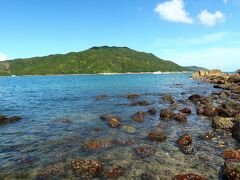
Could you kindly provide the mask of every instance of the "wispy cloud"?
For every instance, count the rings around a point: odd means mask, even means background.
[[[198,15],[199,21],[200,19],[201,24],[209,26],[213,26],[220,22],[223,22],[225,18],[223,13],[220,11],[216,11],[215,13],[211,13],[207,11],[209,10],[204,10]]]
[[[0,53],[0,61],[4,61],[8,59],[8,56],[5,54],[1,52]]]
[[[174,47],[179,46],[184,47],[188,46],[201,45],[207,44],[208,45],[212,43],[219,43],[224,40],[225,42],[225,44],[229,42],[234,42],[240,37],[240,33],[226,32],[215,32],[217,33],[208,34],[196,37],[177,38],[160,38],[156,39],[152,45],[155,47]]]
[[[186,23],[190,24],[193,23],[193,19],[191,17],[190,18],[188,13],[185,9],[183,0],[171,0],[169,1],[168,1],[158,4],[155,9],[155,12],[158,13],[161,18],[166,20],[168,21],[177,22]]]

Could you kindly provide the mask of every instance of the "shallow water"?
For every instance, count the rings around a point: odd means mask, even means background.
[[[208,118],[196,115],[194,106],[191,102],[179,103],[180,107],[190,107],[193,111],[186,124],[182,124],[175,121],[166,121],[159,120],[159,110],[169,107],[169,103],[160,103],[161,97],[168,92],[177,100],[186,100],[191,94],[201,94],[207,96],[218,90],[212,88],[211,84],[190,80],[190,74],[174,74],[156,75],[145,74],[141,75],[106,75],[55,76],[13,77],[0,77],[0,114],[9,115],[19,115],[25,118],[16,123],[0,126],[0,179],[35,179],[41,170],[50,166],[54,165],[63,169],[63,175],[61,179],[76,178],[71,170],[70,161],[76,159],[100,159],[105,167],[118,165],[125,168],[123,179],[138,179],[143,172],[151,172],[161,179],[169,179],[179,173],[195,173],[203,175],[208,179],[218,179],[220,169],[224,161],[221,156],[223,149],[215,146],[223,139],[227,140],[227,147],[239,148],[237,142],[232,139],[230,135],[223,131],[218,131],[219,138],[213,141],[201,141],[197,136],[202,133],[211,130],[211,122]],[[124,125],[133,125],[137,132],[129,133],[122,130],[109,128],[105,121],[100,120],[99,116],[106,112],[120,116]],[[185,132],[192,134],[195,150],[192,155],[186,155],[179,151],[176,141],[180,135]],[[107,140],[114,142],[112,147],[96,151],[84,151],[82,146],[85,142],[93,140]],[[150,145],[158,150],[154,155],[146,158],[138,157],[132,149],[141,145]],[[167,133],[167,140],[161,143],[157,142],[151,142],[146,138],[149,132],[160,127]],[[135,122],[130,117],[138,111],[146,111],[151,107],[155,107],[158,111],[155,116],[146,116],[144,124]],[[141,93],[140,100],[149,100],[150,106],[128,106],[132,101],[123,96],[129,93]],[[105,94],[109,97],[96,101],[96,96]],[[99,132],[94,131],[93,128],[101,128]]]

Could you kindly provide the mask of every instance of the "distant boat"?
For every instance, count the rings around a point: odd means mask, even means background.
[[[18,77],[16,75],[12,75],[12,77]]]

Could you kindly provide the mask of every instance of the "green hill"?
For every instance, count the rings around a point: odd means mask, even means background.
[[[150,53],[138,52],[134,50],[130,49],[126,47],[112,47],[105,46],[101,47],[94,47],[84,51],[80,52],[72,52],[64,55],[60,54],[52,55],[41,57],[36,57],[24,59],[18,59],[5,61],[0,63],[0,75],[36,75],[59,74],[84,74],[107,73],[114,73],[137,72],[149,72],[160,71],[164,72],[169,71],[185,71],[186,69],[174,63],[174,62],[162,60]]]
[[[194,66],[184,66],[184,68],[185,68],[189,71],[194,72],[202,70],[203,71],[209,71],[207,68]]]

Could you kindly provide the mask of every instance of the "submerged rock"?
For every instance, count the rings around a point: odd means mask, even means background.
[[[178,141],[177,141],[179,145],[181,145],[186,146],[191,144],[192,142],[192,137],[187,133],[183,134],[183,135],[179,137]]]
[[[172,103],[174,100],[172,96],[173,95],[167,94],[165,94],[162,98],[163,103],[164,102],[167,102]]]
[[[226,118],[218,116],[214,117],[214,118],[212,122],[212,127],[218,129],[220,129],[231,130],[231,129],[233,126],[233,118]]]
[[[132,119],[137,122],[144,122],[144,114],[146,114],[142,111],[138,112],[137,113],[133,115]]]
[[[146,106],[150,104],[148,101],[144,100],[140,101],[134,102],[130,105],[135,106]]]
[[[182,113],[177,113],[174,118],[176,121],[181,122],[187,122],[187,118],[186,114]]]
[[[110,140],[93,140],[95,141],[86,142],[83,146],[84,149],[87,150],[97,150],[105,148],[109,148],[112,147],[112,141]]]
[[[121,125],[120,120],[121,120],[118,116],[112,115],[106,113],[106,114],[101,115],[100,117],[102,120],[106,120],[108,123],[109,127],[116,128],[120,126]]]
[[[240,178],[240,161],[238,160],[227,160],[224,165],[224,169],[223,172],[224,178],[222,179],[231,180],[239,180]]]
[[[148,113],[152,115],[156,114],[156,109],[153,107],[149,109],[148,112]]]
[[[159,130],[155,130],[155,131],[150,132],[148,136],[148,139],[152,141],[160,141],[160,142],[164,141],[167,137],[165,133]]]
[[[79,176],[83,178],[93,178],[97,177],[101,174],[102,170],[102,165],[100,161],[96,160],[74,160],[70,162],[72,163],[71,164],[72,168],[77,176]]]
[[[201,134],[199,137],[204,140],[210,140],[215,137],[215,134],[212,132],[208,132]]]
[[[202,176],[195,174],[180,174],[176,175],[173,179],[174,180],[206,180],[206,178]]]
[[[124,171],[124,169],[120,166],[116,166],[118,167],[114,167],[110,169],[103,172],[103,176],[106,178],[112,179],[116,179],[117,177],[122,175]]]
[[[179,111],[185,114],[191,114],[192,112],[190,108],[184,108]]]
[[[160,112],[160,118],[164,120],[170,120],[174,118],[175,114],[169,109],[162,109]]]
[[[140,95],[138,94],[128,94],[127,97],[129,99],[134,99],[140,97]]]
[[[98,95],[100,96],[96,96],[95,100],[96,98],[96,100],[100,100],[104,99],[108,97],[107,95]]]
[[[9,117],[2,115],[0,115],[0,125],[11,123],[13,123],[18,121],[22,119],[22,117],[18,116],[13,116]]]
[[[184,154],[189,155],[191,155],[194,151],[194,146],[190,145],[184,146],[183,144],[181,147],[180,145],[180,149]]]
[[[154,155],[156,151],[153,147],[149,146],[139,146],[141,147],[134,148],[134,153],[135,151],[136,155],[140,156],[142,158],[148,157]]]
[[[65,165],[62,163],[57,164],[51,165],[43,169],[41,169],[38,175],[38,178],[41,179],[47,179],[55,177],[57,177],[65,175]]]
[[[142,174],[141,175],[141,180],[155,180],[156,178],[154,174],[147,172]]]
[[[128,125],[125,125],[121,126],[121,129],[126,132],[129,133],[135,133],[136,132],[136,128],[132,126]]]

